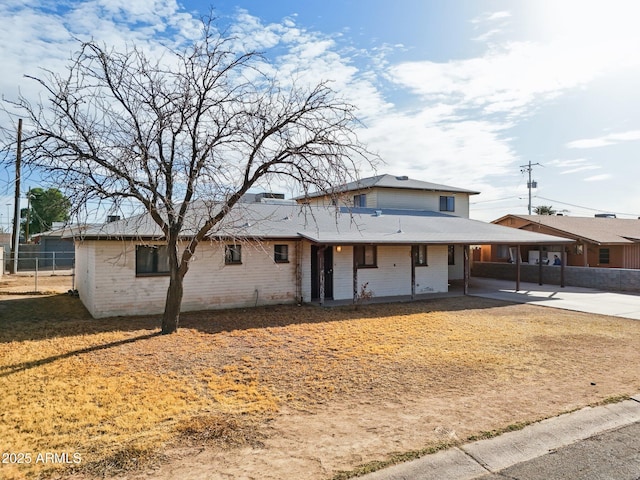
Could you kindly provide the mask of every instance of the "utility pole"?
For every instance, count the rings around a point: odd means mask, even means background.
[[[10,273],[14,274],[17,273],[18,267],[19,226],[20,220],[20,186],[21,156],[22,152],[21,148],[22,126],[22,119],[18,119],[17,146],[16,156],[15,179],[14,217],[11,254]]]
[[[531,215],[532,213],[532,188],[537,188],[537,182],[532,180],[532,167],[537,165],[542,166],[538,163],[532,164],[530,160],[527,165],[521,165],[520,167],[522,173],[528,172],[528,180],[527,184],[528,190],[528,214]]]

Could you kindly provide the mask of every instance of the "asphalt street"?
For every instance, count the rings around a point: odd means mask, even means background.
[[[477,480],[552,480],[556,479],[579,480],[640,480],[640,421],[633,424],[591,437],[577,443],[554,450],[540,457],[514,465],[497,473],[476,477]]]

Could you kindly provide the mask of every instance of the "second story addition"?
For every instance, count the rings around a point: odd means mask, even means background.
[[[406,176],[395,176],[386,174],[366,178],[337,187],[339,206],[362,208],[399,209],[424,210],[440,212],[465,218],[469,218],[469,197],[480,192],[411,179]],[[299,198],[298,201],[305,201],[312,205],[323,206],[328,206],[335,202],[328,194],[312,194],[305,198]]]

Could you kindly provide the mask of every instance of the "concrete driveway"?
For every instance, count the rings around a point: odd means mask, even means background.
[[[625,293],[606,292],[593,289],[577,287],[562,287],[555,285],[541,285],[521,282],[519,291],[515,291],[516,283],[512,281],[500,280],[477,277],[471,277],[469,285],[469,295],[489,298],[519,303],[527,303],[557,308],[640,320],[640,295]]]

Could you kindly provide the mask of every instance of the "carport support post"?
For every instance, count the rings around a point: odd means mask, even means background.
[[[520,290],[520,282],[521,264],[521,260],[520,245],[517,245],[516,248],[516,292]]]
[[[567,257],[566,247],[565,249],[564,246],[562,250],[561,257],[560,280],[560,284],[561,288],[565,288],[565,268]]]
[[[464,276],[463,291],[464,295],[468,295],[469,287],[470,268],[469,255],[469,245],[463,245],[463,278]]]
[[[416,256],[414,252],[414,247],[412,246],[410,247],[411,267],[411,299],[414,300],[415,298],[416,285],[415,276],[415,262],[416,262],[415,258]]]
[[[358,268],[355,252],[355,244],[353,247],[354,252],[353,252],[352,256],[353,286],[353,303],[356,304],[358,299]]]
[[[539,245],[538,250],[539,255],[538,256],[539,272],[538,270],[539,276],[538,281],[539,285],[543,285],[543,274],[542,249],[542,245]]]
[[[319,247],[317,252],[318,258],[318,271],[319,279],[318,277],[319,295],[319,301],[320,305],[324,305],[325,295],[325,282],[324,259],[324,254],[325,246]]]

